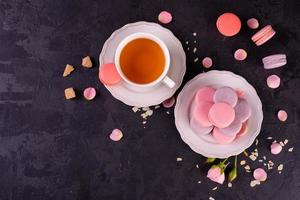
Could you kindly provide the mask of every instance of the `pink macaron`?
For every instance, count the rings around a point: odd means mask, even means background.
[[[241,121],[242,122],[244,122],[249,119],[252,113],[251,107],[249,105],[246,100],[240,99],[237,104],[235,108],[234,107],[235,113],[235,117]]]
[[[192,117],[195,121],[196,122],[200,124],[200,126],[204,127],[208,127],[212,126],[212,124],[208,117],[208,114],[210,110],[213,105],[213,103],[211,102],[205,101],[202,101],[198,102],[193,102],[192,106],[191,107],[190,117],[192,120]]]
[[[223,133],[222,133],[220,129],[216,127],[215,126],[212,133],[213,137],[217,143],[222,144],[228,144],[234,141],[234,140],[236,136],[237,135],[227,135]]]
[[[286,65],[287,63],[286,55],[284,54],[275,54],[273,55],[267,56],[262,59],[263,65],[264,63],[264,68],[267,69],[272,69],[280,67]]]
[[[195,96],[195,100],[196,102],[205,101],[213,102],[213,97],[216,90],[214,88],[207,86],[201,88],[196,92]]]
[[[269,88],[275,89],[279,87],[280,85],[281,80],[279,76],[275,75],[270,75],[267,79],[267,84]]]
[[[96,95],[96,91],[95,88],[91,87],[89,87],[85,89],[83,95],[84,93],[84,96],[86,100],[90,100],[94,99]]]
[[[237,133],[237,137],[241,137],[245,135],[246,135],[246,134],[248,131],[248,123],[246,122],[245,121],[242,125],[241,130]]]
[[[239,33],[239,32],[241,28],[241,22],[238,16],[232,13],[225,13],[221,15],[220,15],[217,20],[216,25],[219,32],[223,35],[228,37],[233,36]]]
[[[208,114],[209,120],[213,125],[219,128],[224,128],[229,126],[234,120],[235,116],[235,112],[234,110],[229,104],[221,102],[219,102],[214,104],[213,104],[210,109]]]
[[[249,18],[251,19],[247,20],[247,24],[250,29],[257,29],[259,27],[259,23],[257,19],[255,18]]]
[[[208,134],[212,131],[213,127],[213,126],[204,127],[199,123],[197,118],[193,115],[192,117],[191,115],[190,124],[190,125],[194,132],[198,135],[204,135]]]
[[[221,102],[226,103],[232,106],[233,107],[235,107],[238,101],[238,97],[236,93],[236,91],[229,87],[220,87],[222,88],[218,88],[214,94],[214,96],[213,98],[215,103]]]
[[[239,61],[242,61],[246,59],[247,57],[247,52],[243,49],[237,49],[234,54],[234,58]]]
[[[273,29],[271,25],[268,25],[266,26],[259,31],[254,35],[253,35],[251,39],[252,39],[253,43],[254,41],[256,45],[259,46],[265,43],[269,40],[274,36],[276,32]]]
[[[220,131],[226,135],[234,135],[234,136],[238,134],[242,127],[242,122],[237,118],[235,118],[233,122],[227,127],[223,128],[220,129]]]
[[[114,85],[120,82],[121,81],[121,77],[118,72],[114,63],[109,63],[101,66],[99,70],[99,78],[102,83],[106,85]]]

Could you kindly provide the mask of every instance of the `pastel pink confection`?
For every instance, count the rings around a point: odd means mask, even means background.
[[[282,151],[282,146],[278,143],[272,143],[270,147],[271,151],[271,153],[275,155],[278,154]]]
[[[247,19],[247,24],[249,28],[253,29],[257,29],[259,27],[259,23],[257,19],[253,18],[252,18],[248,20]]]
[[[162,102],[164,103],[162,103],[163,107],[167,108],[171,108],[175,103],[175,98],[173,97],[170,98],[166,100]]]
[[[279,110],[277,116],[279,120],[283,122],[287,120],[288,116],[287,112],[284,110]]]
[[[223,128],[220,129],[221,132],[228,136],[232,136],[232,135],[236,136],[239,131],[241,130],[242,126],[242,122],[237,118],[235,118],[233,122],[227,127]]]
[[[213,102],[213,97],[216,90],[214,88],[207,86],[205,86],[201,88],[196,92],[195,96],[195,100],[196,102],[205,101]]]
[[[190,118],[191,120],[192,118],[196,121],[195,122],[200,124],[200,126],[204,127],[208,127],[212,126],[212,124],[208,118],[208,115],[209,111],[213,104],[212,102],[202,101],[198,102],[194,102],[191,107]]]
[[[209,57],[205,57],[202,61],[202,63],[203,67],[208,68],[210,68],[213,64],[213,62],[211,58]]]
[[[120,82],[121,80],[121,78],[116,68],[114,63],[107,63],[109,64],[104,64],[99,70],[99,78],[102,83],[106,85],[114,85]]]
[[[118,141],[122,139],[121,138],[123,137],[123,135],[122,131],[118,129],[114,129],[110,135],[110,139],[114,141]]]
[[[237,104],[235,108],[234,107],[235,113],[235,117],[241,121],[242,122],[244,122],[249,119],[252,113],[251,107],[249,105],[246,100],[240,99]]]
[[[158,19],[161,23],[166,24],[170,23],[172,21],[172,17],[171,13],[170,13],[167,11],[163,11],[159,14]]]
[[[273,29],[271,31],[267,33],[255,43],[257,46],[260,46],[265,43],[273,37],[276,33]]]
[[[226,103],[220,102],[212,105],[209,111],[208,116],[212,124],[219,128],[224,128],[229,126],[233,121],[235,117],[235,112],[233,108],[228,104]]]
[[[267,84],[269,88],[275,89],[279,87],[280,85],[280,81],[281,83],[280,77],[276,75],[270,75],[267,79]]]
[[[85,99],[90,100],[94,99],[96,95],[96,91],[95,88],[91,87],[89,87],[84,90],[84,95]]]
[[[220,144],[228,144],[234,141],[235,137],[237,136],[235,135],[227,135],[221,132],[219,128],[218,127],[214,127],[213,132],[212,134],[216,142]]]
[[[235,107],[238,101],[238,97],[236,93],[232,88],[228,87],[222,87],[218,89],[217,89],[215,93],[213,98],[215,103],[221,102],[226,103],[232,106],[233,107]]]
[[[236,91],[238,98],[243,99],[245,98],[245,92],[239,89],[236,89]]]
[[[237,50],[236,50],[234,54],[234,58],[239,61],[245,60],[247,57],[247,52],[243,49],[239,49]]]
[[[268,25],[266,26],[259,31],[251,37],[251,39],[254,43],[255,42],[265,35],[267,33],[271,31],[272,30],[272,26],[270,25]]]
[[[265,170],[261,168],[258,168],[254,170],[253,175],[254,179],[260,181],[266,181],[267,177],[267,174]]]
[[[263,65],[264,63],[264,68],[267,69],[272,69],[276,68],[281,67],[287,64],[287,62],[286,55],[284,54],[276,54],[268,56],[267,56],[262,59]]]
[[[193,129],[196,134],[201,135],[209,134],[212,131],[213,127],[214,126],[204,127],[200,125],[200,124],[194,116],[191,116],[190,125],[192,129]]]
[[[239,132],[238,134],[237,132],[237,137],[240,137],[245,135],[248,131],[248,123],[246,122],[245,121],[242,125],[242,127],[240,131]]]

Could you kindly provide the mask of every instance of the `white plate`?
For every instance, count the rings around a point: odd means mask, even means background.
[[[171,89],[161,83],[156,87],[146,92],[138,92],[132,89],[123,81],[117,85],[111,86],[105,86],[115,98],[130,106],[145,107],[159,104],[165,100],[173,96],[175,92],[180,86],[182,82],[186,69],[186,57],[181,43],[174,35],[171,31],[155,23],[143,22],[138,22],[134,23],[128,24],[119,29],[115,31],[105,43],[99,57],[100,68],[104,63],[110,63],[114,62],[114,57],[116,49],[121,40],[133,33],[139,32],[143,32],[153,34],[165,42],[170,52],[171,64],[168,74],[169,77],[177,84]]]
[[[206,157],[219,158],[226,158],[234,155],[238,155],[250,146],[258,135],[260,131],[263,119],[262,104],[260,99],[257,94],[255,89],[242,77],[231,72],[214,70],[205,73],[201,73],[188,82],[178,96],[174,112],[175,116],[175,123],[183,141],[190,146],[192,150]],[[204,86],[211,86],[216,88],[224,86],[228,86],[235,89],[239,89],[245,92],[245,98],[251,107],[252,111],[252,114],[248,121],[248,131],[246,135],[238,138],[229,144],[217,144],[211,135],[199,136],[192,130],[189,124],[189,108],[192,100],[197,90]]]

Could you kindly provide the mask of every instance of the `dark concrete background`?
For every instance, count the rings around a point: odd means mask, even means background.
[[[145,200],[168,199],[208,199],[209,195],[217,199],[300,199],[300,163],[299,158],[300,126],[300,108],[299,104],[300,94],[300,3],[296,0],[217,1],[206,0],[165,1],[161,0],[149,1],[59,0],[44,1],[40,0],[0,0],[0,200],[68,200],[81,199],[130,200],[141,199]],[[209,166],[203,164],[204,158],[191,150],[180,138],[174,124],[173,109],[169,116],[164,108],[157,109],[143,129],[141,117],[124,104],[113,98],[97,78],[98,57],[103,44],[113,31],[128,23],[142,20],[157,22],[157,15],[162,10],[169,10],[175,19],[168,26],[186,47],[184,42],[197,40],[196,46],[198,50],[195,56],[191,51],[187,51],[187,71],[184,83],[202,71],[200,64],[192,62],[195,57],[203,58],[208,55],[213,57],[214,65],[212,69],[229,70],[245,77],[256,89],[263,103],[264,115],[264,122],[259,138],[259,157],[265,155],[277,164],[284,163],[284,171],[280,176],[276,169],[268,171],[269,178],[266,183],[254,188],[248,186],[252,177],[240,168],[238,178],[233,184],[233,188],[227,188],[227,182],[215,191],[210,190],[217,185],[204,178]],[[231,11],[239,15],[244,25],[240,34],[232,38],[224,38],[216,31],[215,24],[217,16],[226,11]],[[256,17],[262,25],[272,24],[277,32],[276,36],[266,44],[257,48],[249,38],[255,32],[246,27],[245,22],[249,17]],[[97,87],[98,95],[94,101],[88,103],[80,96],[75,100],[67,102],[64,98],[64,89],[70,86],[76,88],[78,94],[87,86]],[[287,53],[288,65],[276,70],[264,70],[260,58],[274,53]],[[293,153],[287,152],[287,147],[279,156],[272,156],[268,150],[270,143],[267,136],[272,136],[278,140],[289,139],[288,147],[296,147]],[[282,80],[281,87],[273,91],[266,86],[266,77],[273,73],[278,74]],[[248,60],[239,63],[233,59],[233,51],[238,48],[245,48],[248,52]],[[112,142],[108,137],[112,129],[118,127],[124,131],[124,138],[118,143]],[[88,54],[94,59],[95,67],[89,70],[80,67],[81,58]],[[279,108],[287,109],[290,118],[284,123],[279,123],[275,116]],[[61,78],[66,62],[75,65],[77,70],[69,77]],[[249,161],[252,167],[262,166],[261,163]],[[176,163],[176,157],[182,157],[184,162]],[[196,37],[191,36],[193,32],[199,33]],[[238,159],[246,159],[242,154]],[[195,168],[198,163],[201,169]]]

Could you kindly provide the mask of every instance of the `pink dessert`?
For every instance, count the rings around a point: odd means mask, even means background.
[[[227,135],[237,135],[241,129],[242,127],[242,122],[237,118],[235,118],[233,122],[227,127],[223,128],[220,129],[221,132]]]
[[[196,102],[205,101],[213,102],[213,97],[216,90],[215,89],[211,87],[206,86],[201,88],[196,92],[195,99]]]
[[[267,174],[265,170],[261,168],[256,168],[258,169],[255,169],[253,173],[253,178],[254,176],[255,180],[262,181],[266,181],[267,177]]]
[[[121,80],[121,78],[116,68],[114,63],[107,63],[109,64],[104,64],[99,70],[99,78],[102,83],[106,85],[114,85],[120,82]]]
[[[245,135],[246,134],[248,130],[248,126],[247,122],[246,122],[242,123],[242,125],[241,130],[237,133],[237,137],[240,137]]]
[[[198,102],[194,102],[192,105],[190,114],[191,114],[190,118],[195,120],[195,122],[200,123],[198,124],[202,127],[208,127],[212,126],[212,124],[209,119],[208,116],[209,111],[211,108],[213,104],[212,102],[202,101]]]
[[[214,126],[213,132],[212,134],[214,138],[216,141],[217,142],[220,144],[228,144],[234,141],[234,140],[236,136],[237,135],[227,135],[221,132],[219,128],[215,127]]]
[[[218,89],[217,89],[215,93],[214,94],[213,98],[215,103],[217,103],[221,102],[226,103],[232,106],[233,107],[235,107],[238,101],[238,97],[236,93],[232,88],[228,87],[222,87]]]
[[[94,99],[96,95],[96,91],[95,88],[91,87],[89,87],[85,89],[84,92],[84,96],[86,100],[90,100]]]
[[[234,107],[235,111],[236,117],[237,118],[242,122],[246,122],[244,121],[248,120],[252,113],[252,111],[248,103],[244,100],[240,100],[237,104],[235,108]]]
[[[235,117],[235,111],[229,104],[221,102],[220,103],[216,103],[212,105],[210,109],[208,114],[209,118],[213,125],[219,128],[224,128],[230,125],[233,121]]]
[[[203,135],[208,134],[212,131],[213,127],[213,126],[204,127],[200,125],[200,124],[197,119],[193,116],[191,116],[190,125],[191,127],[195,132],[196,133],[200,135]]]

